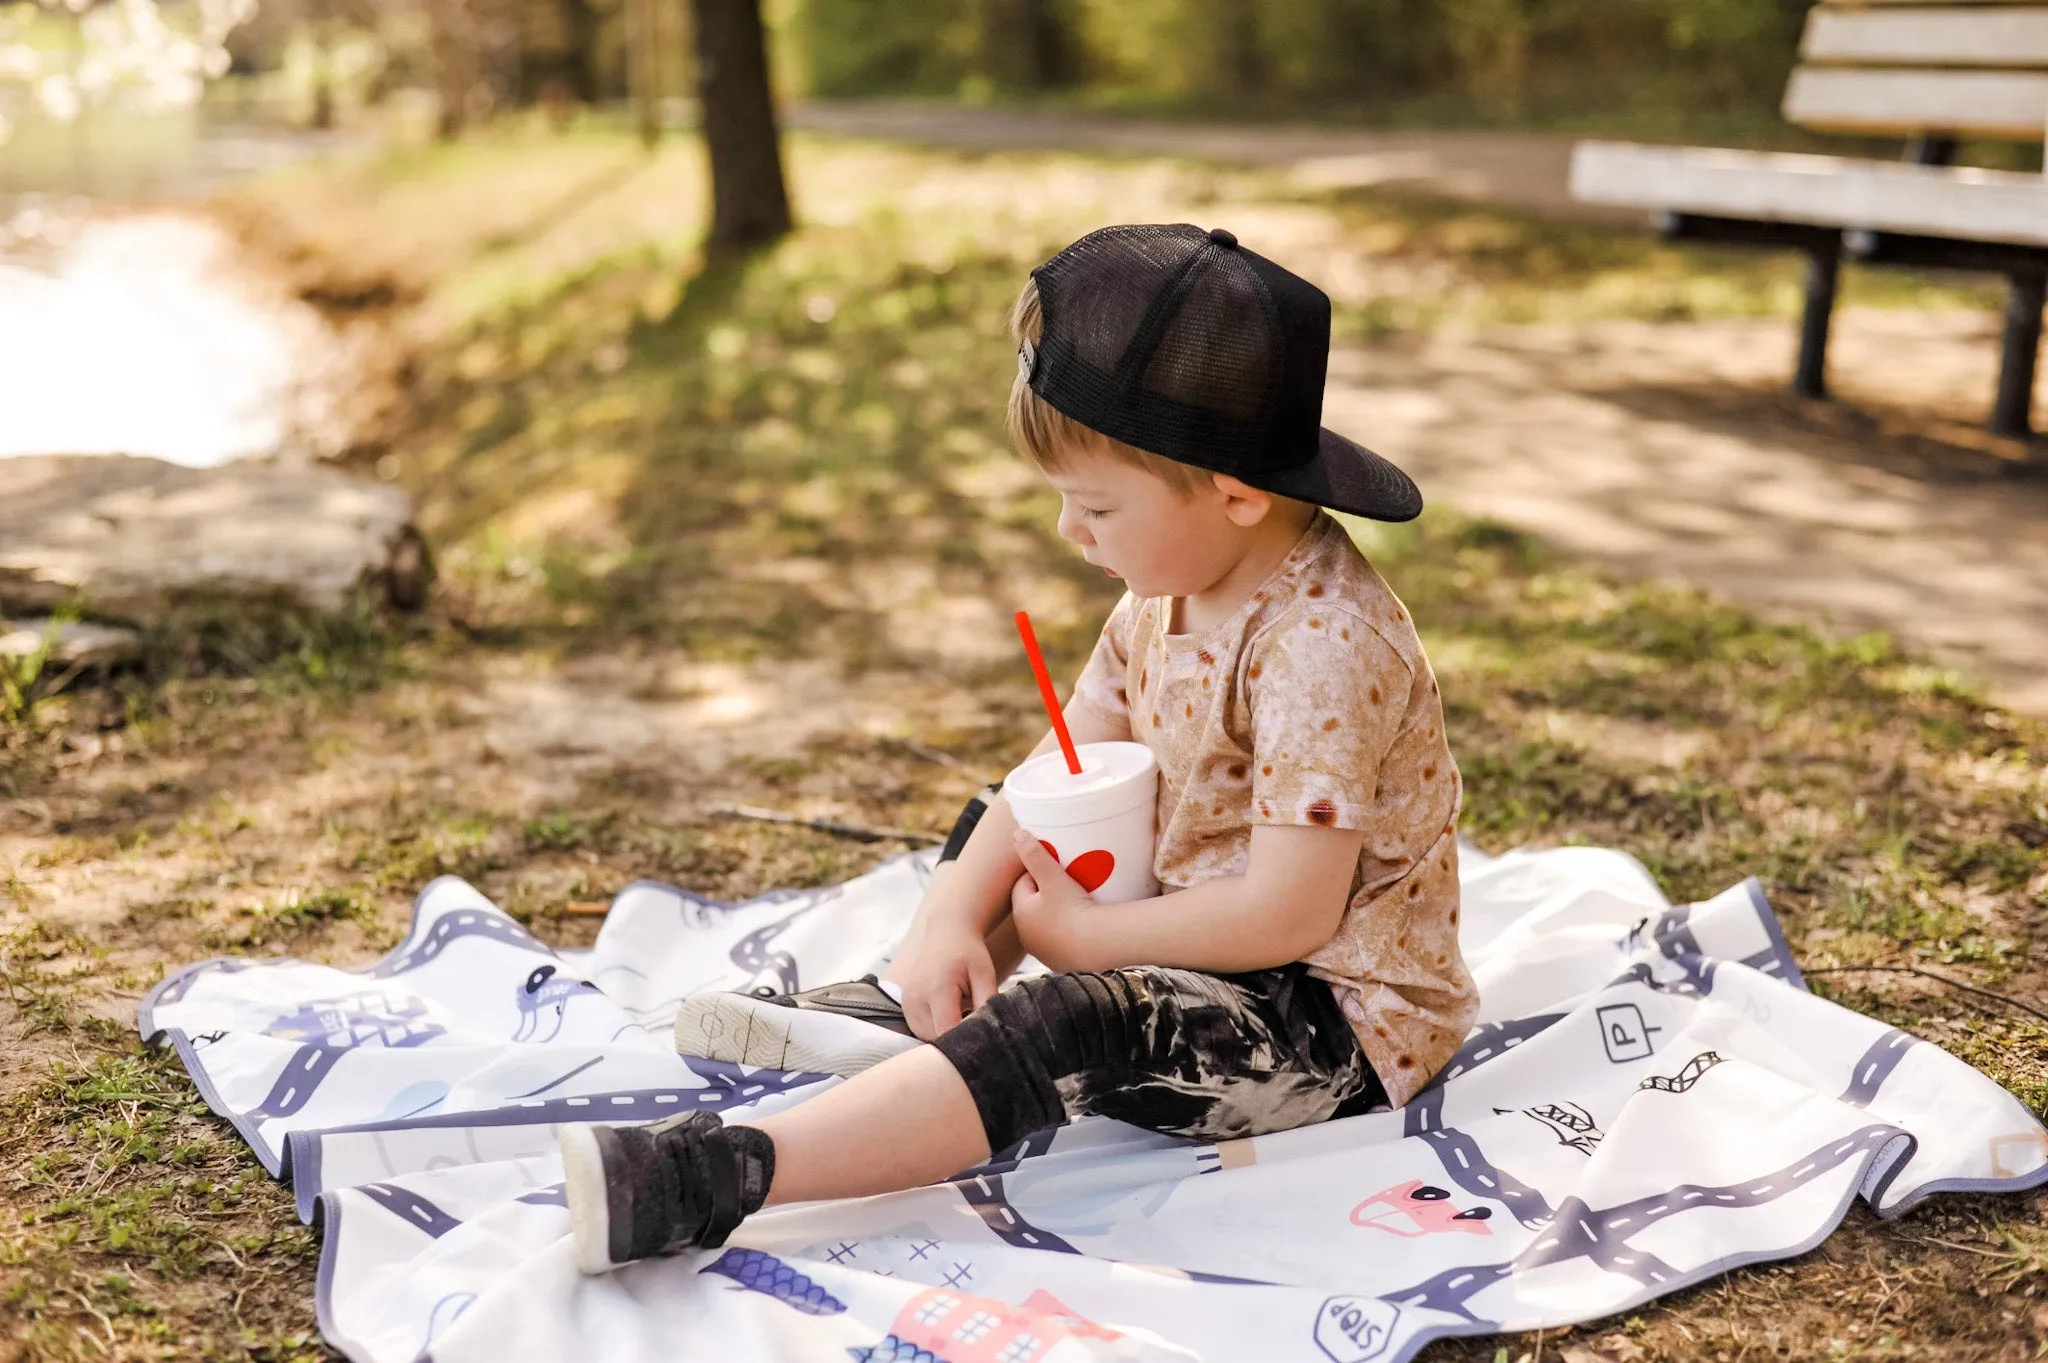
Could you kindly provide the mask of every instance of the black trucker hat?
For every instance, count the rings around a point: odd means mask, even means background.
[[[1113,226],[1085,236],[1033,271],[1044,317],[1041,341],[1019,348],[1020,369],[1033,392],[1073,420],[1116,440],[1190,465],[1231,475],[1262,490],[1382,521],[1411,521],[1423,507],[1413,480],[1381,456],[1320,426],[1332,310],[1324,291],[1239,244],[1232,233],[1180,224]]]

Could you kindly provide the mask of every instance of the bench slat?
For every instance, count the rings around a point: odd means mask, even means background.
[[[1800,67],[1793,72],[1785,93],[1782,112],[1788,121],[1811,127],[1849,131],[1896,133],[1948,132],[2041,141],[2048,123],[2048,74],[1979,71],[1923,70],[1896,71]]]
[[[1810,12],[1800,52],[1805,60],[1826,63],[1866,63],[1919,66],[2048,67],[2048,8],[2010,6],[1993,9],[1906,8],[1875,10],[1816,8]]]
[[[1571,176],[1571,193],[1585,202],[1755,220],[1886,231],[1970,240],[2048,246],[2048,177],[1968,168],[1937,167],[1812,155],[1582,142],[1575,148]]]

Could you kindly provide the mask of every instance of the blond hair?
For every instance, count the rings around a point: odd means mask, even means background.
[[[1122,442],[1084,425],[1054,407],[1032,389],[1021,367],[1012,385],[1005,419],[1010,437],[1023,457],[1043,473],[1054,474],[1068,470],[1076,453],[1099,453],[1145,470],[1182,494],[1193,492],[1212,476],[1210,472]],[[1035,280],[1027,280],[1012,310],[1009,329],[1014,340],[1037,347],[1043,338],[1043,311]]]

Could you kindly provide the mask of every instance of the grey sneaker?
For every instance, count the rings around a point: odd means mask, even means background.
[[[557,1127],[578,1265],[585,1274],[599,1274],[642,1258],[722,1245],[739,1223],[764,1203],[774,1172],[774,1146],[767,1134],[745,1126],[726,1127],[715,1113],[691,1112],[643,1126],[566,1125]]]
[[[912,1034],[901,1009],[872,975],[795,993],[709,994],[687,1000],[676,1015],[675,1044],[679,1053],[756,1067],[849,1076],[922,1043]]]

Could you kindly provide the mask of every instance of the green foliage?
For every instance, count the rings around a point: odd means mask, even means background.
[[[1069,50],[1064,81],[1088,99],[1299,115],[1304,109],[1405,121],[1565,120],[1619,116],[1671,125],[1732,117],[1757,125],[1773,121],[1780,91],[1794,58],[1807,0],[1515,0],[975,0],[804,0],[789,28],[813,93],[828,95],[975,92],[1003,86],[1003,32],[1014,32],[1019,11],[1054,27]]]
[[[798,24],[810,91],[823,96],[859,95],[878,91],[953,94],[976,69],[975,35],[971,11],[957,0],[809,0],[799,12]]]
[[[223,944],[245,947],[262,946],[313,928],[343,921],[363,921],[370,915],[370,906],[358,896],[346,890],[331,888],[306,891],[294,887],[279,899],[250,905],[245,910],[248,922],[240,935],[224,939]]]
[[[525,846],[530,851],[575,851],[597,849],[605,845],[612,821],[609,813],[575,814],[559,810],[526,821],[523,829]]]
[[[32,722],[39,704],[63,684],[66,678],[53,672],[50,666],[59,634],[64,625],[78,618],[75,607],[58,610],[47,622],[37,646],[24,654],[0,654],[0,728],[26,726]],[[4,621],[0,621],[0,632],[4,632]]]

